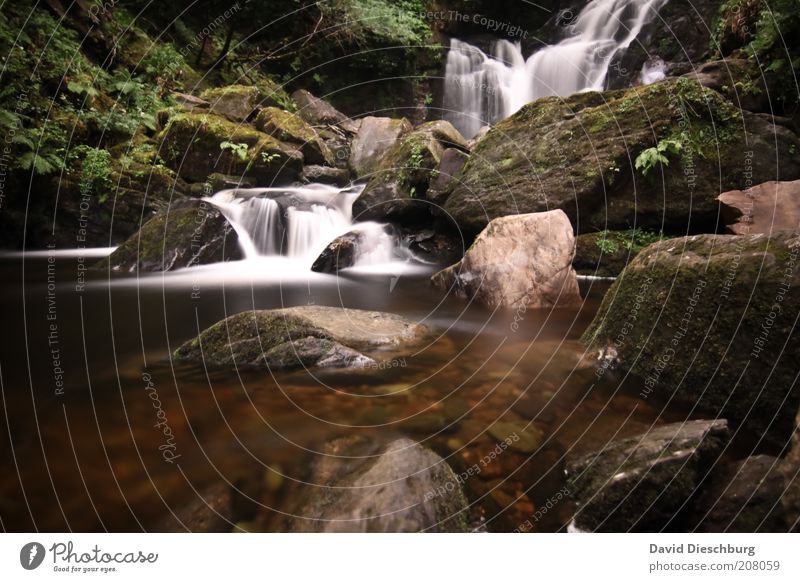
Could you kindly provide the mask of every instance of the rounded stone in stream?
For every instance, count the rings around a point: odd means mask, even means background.
[[[355,264],[358,246],[363,237],[361,232],[352,231],[338,237],[329,243],[312,265],[312,271],[322,273],[336,274],[339,270],[351,267]]]
[[[467,532],[466,515],[467,503],[455,474],[446,462],[434,452],[406,438],[399,438],[383,445],[359,436],[351,436],[334,440],[325,446],[320,457],[313,464],[305,485],[297,483],[285,498],[292,500],[286,508],[278,508],[283,512],[274,530],[293,532]]]
[[[702,487],[708,484],[706,477],[729,438],[727,420],[698,420],[665,425],[639,435],[605,443],[602,450],[568,461],[567,471],[569,475],[568,489],[577,506],[574,522],[579,530],[614,532],[684,531],[689,528],[685,520],[692,512],[691,500],[702,494]]]
[[[488,431],[498,442],[506,442],[509,448],[528,454],[535,452],[541,445],[544,438],[544,432],[533,424],[522,421],[499,421],[489,427]]]
[[[426,328],[398,315],[388,313],[321,306],[301,306],[274,310],[248,311],[231,316],[202,331],[198,337],[186,342],[172,354],[176,361],[201,362],[210,367],[244,366],[289,368],[307,365],[381,369],[373,358],[378,352],[403,349],[419,342],[426,335]]]

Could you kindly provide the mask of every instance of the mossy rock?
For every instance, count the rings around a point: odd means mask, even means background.
[[[670,424],[655,428],[643,434],[605,443],[601,450],[576,459],[569,459],[567,465],[569,494],[576,503],[575,525],[583,531],[628,532],[685,531],[691,508],[690,501],[706,483],[706,477],[730,438],[725,420],[704,421],[700,420]]]
[[[285,107],[292,103],[291,99],[281,87],[272,83],[262,85],[233,85],[217,88],[208,89],[201,93],[200,98],[210,103],[211,110],[215,113],[226,117],[234,122],[241,122],[254,119],[262,107]]]
[[[468,150],[467,142],[449,122],[439,120],[423,124],[404,136],[383,156],[362,193],[353,205],[353,214],[360,220],[379,220],[387,218],[403,220],[411,220],[421,214],[427,215],[431,213],[433,206],[424,202],[430,184],[438,169],[445,149],[455,147],[464,151]]]
[[[201,363],[213,367],[226,367],[239,366],[267,368],[274,364],[285,369],[286,354],[293,351],[297,366],[303,363],[302,353],[314,351],[314,363],[318,365],[336,349],[341,356],[343,347],[351,351],[341,358],[349,360],[346,367],[363,367],[371,362],[359,358],[360,352],[367,352],[370,356],[380,351],[401,349],[419,342],[426,332],[424,327],[396,315],[386,313],[318,306],[304,306],[292,308],[244,312],[232,316],[209,327],[198,336],[179,347],[173,354],[174,360]],[[313,338],[335,343],[314,342]],[[344,367],[331,363],[331,367]]]
[[[199,182],[205,180],[208,175],[215,173],[250,175],[261,183],[270,183],[276,180],[287,180],[296,179],[302,171],[303,157],[299,150],[247,125],[237,124],[217,115],[205,113],[185,112],[173,116],[157,138],[161,144],[159,152],[166,164],[186,180]],[[230,147],[222,147],[224,143],[246,146],[245,156],[241,157]]]
[[[596,316],[582,340],[606,355],[608,364],[616,365],[638,377],[643,387],[639,395],[641,399],[684,404],[713,416],[725,417],[766,442],[783,445],[791,435],[800,399],[800,387],[796,381],[800,366],[796,355],[800,349],[800,336],[795,329],[800,303],[800,233],[785,231],[766,235],[706,235],[664,240],[647,247],[629,264],[608,291]]]
[[[313,164],[332,165],[334,161],[333,155],[314,128],[304,121],[299,115],[273,107],[269,107],[261,110],[254,122],[256,128],[284,142],[291,142],[297,144],[304,156],[306,163]]]
[[[241,258],[236,235],[229,224],[216,209],[207,202],[198,200],[183,200],[160,212],[144,224],[140,230],[121,245],[109,256],[96,264],[94,269],[125,273],[155,271],[168,271],[197,265],[214,263],[226,260]]]
[[[466,232],[476,234],[497,216],[561,209],[567,213],[579,233],[647,227],[677,234],[716,228],[718,206],[716,198],[721,192],[770,179],[793,179],[800,174],[800,161],[794,153],[800,146],[797,135],[763,117],[737,109],[720,94],[684,77],[625,90],[538,99],[493,127],[479,143],[457,177],[445,208]],[[646,174],[634,167],[637,157],[644,151],[668,139],[681,143],[680,154],[672,155],[668,165],[658,164]]]

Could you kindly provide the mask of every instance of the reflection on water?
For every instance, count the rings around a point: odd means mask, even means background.
[[[479,310],[466,302],[447,298],[427,284],[428,270],[419,268],[373,274],[356,272],[339,278],[283,271],[279,259],[199,268],[173,274],[109,281],[95,273],[81,290],[76,290],[77,257],[59,257],[49,273],[47,256],[24,259],[16,257],[2,259],[0,297],[6,310],[0,363],[4,416],[0,500],[2,527],[9,530],[160,530],[171,515],[220,483],[231,483],[256,505],[253,528],[271,530],[281,509],[291,504],[292,481],[302,481],[325,443],[338,436],[360,434],[381,439],[403,434],[432,448],[459,473],[481,460],[496,447],[498,429],[527,428],[541,440],[534,453],[508,449],[465,482],[473,523],[482,522],[489,530],[512,531],[564,487],[564,455],[592,450],[612,437],[632,434],[671,418],[636,398],[635,386],[627,389],[606,376],[601,382],[585,364],[577,339],[596,311],[604,283],[594,283],[583,311],[532,311],[516,314]],[[311,304],[390,311],[424,323],[432,331],[430,342],[383,369],[360,372],[295,372],[215,371],[171,364],[168,353],[210,324],[242,310]],[[534,524],[537,531],[558,530],[569,520],[571,507],[563,501]]]

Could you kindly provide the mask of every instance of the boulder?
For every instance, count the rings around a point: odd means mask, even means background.
[[[567,487],[576,505],[574,523],[581,531],[630,532],[684,531],[690,501],[697,493],[729,438],[726,420],[705,421],[699,420],[665,425],[636,436],[606,443],[601,450],[576,459],[568,459],[567,470],[569,480]]]
[[[316,165],[304,166],[301,177],[304,182],[313,183],[321,183],[335,185],[341,187],[345,186],[350,183],[350,175],[348,169],[342,168]]]
[[[357,256],[357,248],[363,236],[361,232],[356,231],[352,231],[336,238],[331,242],[314,262],[312,266],[312,271],[323,273],[336,274],[339,270],[354,266]]]
[[[463,167],[470,156],[462,150],[455,148],[447,148],[442,154],[439,165],[434,174],[426,194],[426,199],[438,206],[443,205],[452,188],[451,183],[453,179]]]
[[[231,226],[218,210],[204,200],[185,200],[175,203],[146,222],[139,231],[117,248],[113,253],[96,264],[95,268],[127,273],[155,271],[167,271],[199,265],[241,258],[236,235]]]
[[[362,220],[382,220],[388,218],[412,223],[417,221],[413,219],[421,214],[428,215],[433,209],[431,205],[420,200],[427,201],[427,193],[431,181],[435,176],[446,148],[454,147],[464,151],[467,147],[466,141],[448,121],[439,120],[423,124],[401,138],[385,155],[378,165],[362,193],[353,205],[354,216]]]
[[[303,156],[299,150],[251,127],[234,123],[214,114],[188,112],[174,115],[159,135],[160,153],[168,166],[184,179],[197,182],[204,181],[208,175],[216,173],[248,175],[263,183],[269,183],[277,179],[294,179],[302,172]],[[235,150],[236,145],[241,148],[241,154]]]
[[[358,132],[352,144],[349,160],[350,167],[355,175],[360,178],[369,176],[376,171],[383,157],[395,144],[401,136],[412,130],[411,124],[405,119],[395,119],[383,117],[370,117],[362,118]]]
[[[275,529],[288,532],[378,532],[395,533],[418,532],[467,532],[466,512],[467,503],[456,476],[446,462],[434,452],[407,438],[398,438],[387,443],[378,443],[359,436],[339,438],[327,444],[312,465],[310,475],[302,485],[296,484],[287,507],[281,509],[282,515]]]
[[[581,302],[576,275],[572,265],[575,241],[570,223],[563,211],[554,211],[505,217],[493,220],[477,238],[460,262],[435,274],[431,280],[437,288],[454,291],[459,296],[472,299],[488,307],[507,307],[515,309],[565,307],[578,308]]]
[[[261,110],[256,118],[254,123],[257,129],[264,132],[281,141],[296,143],[303,154],[306,162],[312,164],[325,164],[329,165],[333,163],[333,155],[315,130],[302,119],[299,115],[273,107],[268,107]]]
[[[790,451],[781,464],[780,470],[783,475],[786,489],[782,498],[782,504],[785,511],[785,516],[787,527],[793,531],[800,531],[800,410],[796,418],[795,430]]]
[[[725,192],[719,196],[722,218],[728,232],[735,234],[768,234],[782,230],[800,230],[800,180],[788,182],[766,182],[744,190],[734,190]]]
[[[690,72],[685,74],[686,78],[694,79],[702,85],[720,93],[733,103],[744,109],[755,112],[770,113],[778,107],[773,107],[770,100],[770,94],[775,95],[775,74],[762,73],[755,62],[748,59],[734,58],[727,59],[705,62]]]
[[[795,413],[800,405],[800,385],[796,383],[800,362],[795,355],[800,349],[800,335],[794,330],[800,306],[800,233],[784,231],[771,235],[703,235],[665,240],[646,247],[625,269],[606,294],[597,315],[585,333],[582,340],[607,358],[604,366],[617,366],[632,373],[644,384],[639,398],[687,405],[711,415],[725,417],[766,442],[783,446],[793,431]]]
[[[288,96],[278,85],[270,84],[269,86],[231,85],[219,88],[208,89],[201,94],[200,98],[210,103],[211,112],[225,117],[234,122],[243,122],[255,118],[261,108],[270,106],[285,107],[292,102]]]
[[[692,530],[713,533],[726,532],[730,533],[787,532],[787,526],[781,500],[784,490],[784,479],[779,470],[780,459],[766,455],[757,455],[729,465],[718,471],[720,475],[714,475],[712,483],[698,503],[699,523]]]
[[[236,366],[267,368],[274,366],[280,369],[311,365],[360,368],[374,364],[373,360],[383,352],[402,350],[421,341],[426,333],[425,328],[402,317],[387,313],[319,306],[302,306],[291,308],[244,312],[229,317],[202,331],[198,337],[185,343],[174,352],[173,356],[176,361],[204,362],[206,366],[217,368]]]
[[[349,121],[348,117],[339,111],[328,102],[315,96],[306,90],[301,89],[292,93],[291,97],[297,105],[298,109],[297,113],[301,117],[308,123],[313,126],[330,125],[335,125]]]
[[[173,92],[172,96],[180,106],[187,110],[200,109],[210,109],[210,103],[207,101],[198,97],[188,94],[177,92]]]
[[[742,112],[719,94],[687,78],[679,78],[619,91],[581,93],[567,97],[550,97],[531,102],[514,115],[498,123],[478,144],[456,179],[444,208],[468,234],[478,233],[495,217],[557,209],[565,210],[579,233],[639,227],[678,233],[716,229],[718,206],[717,197],[721,192],[772,179],[790,180],[800,177],[800,160],[791,153],[800,147],[800,142],[793,132],[757,114]],[[656,162],[645,174],[646,166],[635,167],[637,158],[661,144],[663,150],[671,144],[679,153],[667,153],[668,165]]]

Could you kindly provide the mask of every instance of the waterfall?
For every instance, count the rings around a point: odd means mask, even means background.
[[[362,242],[357,252],[356,266],[390,263],[396,256],[397,242],[384,225],[371,222],[352,224],[352,205],[365,186],[342,188],[318,184],[302,187],[232,189],[220,191],[206,200],[219,209],[237,233],[240,247],[246,259],[276,258],[281,257],[292,261],[295,266],[307,269],[332,240],[351,231],[362,232]]]
[[[480,128],[510,116],[527,103],[542,97],[555,95],[566,96],[584,90],[603,90],[611,61],[633,42],[644,26],[652,20],[667,0],[591,0],[567,29],[568,36],[558,44],[547,46],[533,53],[527,60],[523,57],[520,44],[502,40],[493,41],[489,56],[476,47],[456,39],[452,39],[446,62],[445,77],[444,117],[467,137],[473,137]]]

